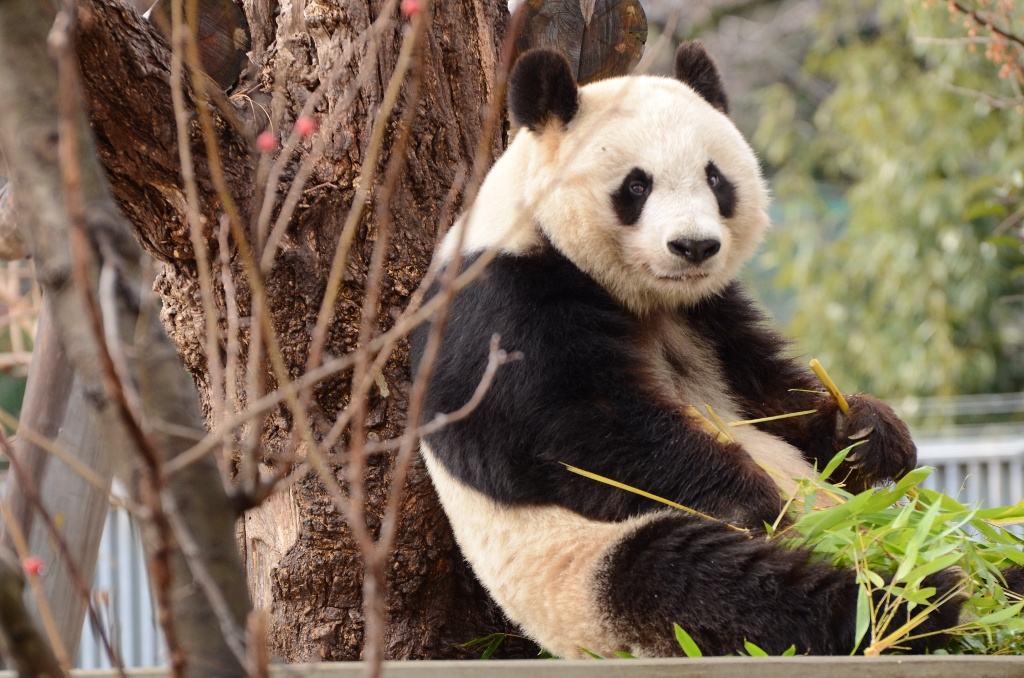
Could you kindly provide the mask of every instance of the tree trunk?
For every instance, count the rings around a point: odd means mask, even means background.
[[[117,0],[90,0],[78,47],[97,144],[117,199],[149,252],[160,262],[156,287],[163,300],[163,323],[198,385],[209,422],[211,389],[204,349],[205,321],[187,224],[170,93],[168,48],[147,23]],[[495,76],[507,13],[503,0],[452,0],[434,7],[424,43],[422,84],[404,168],[390,203],[394,227],[380,295],[381,329],[386,329],[405,306],[427,268],[448,194],[460,167],[469,168],[482,134],[484,110],[495,93]],[[249,514],[240,528],[254,603],[270,612],[270,651],[288,661],[358,659],[362,649],[362,564],[353,536],[317,478],[312,473]],[[331,263],[369,144],[373,122],[396,64],[405,21],[395,9],[393,23],[379,36],[376,56],[363,61],[365,46],[313,114],[328,137],[326,154],[316,163],[265,284],[273,325],[291,378],[302,375]],[[413,464],[403,499],[399,534],[388,569],[386,653],[389,658],[446,658],[467,656],[460,644],[494,632],[513,630],[464,562],[421,461]],[[340,48],[366,31],[386,3],[376,0],[306,1],[304,8],[283,0],[276,18],[272,0],[245,0],[258,82],[267,93],[274,87],[276,68],[286,68],[283,129],[290,130],[298,111],[319,83],[326,80]],[[375,185],[352,247],[326,348],[335,357],[356,349],[361,303],[377,226],[373,203],[406,102],[404,89],[386,132]],[[403,341],[382,370],[386,388],[374,390],[368,402],[367,431],[372,441],[401,435],[410,379],[407,346]],[[218,133],[228,184],[247,222],[262,200],[253,190],[256,159],[241,134],[218,118]],[[197,121],[193,119],[190,134],[211,261],[218,261],[216,229],[222,209],[213,188]],[[311,412],[316,435],[323,436],[347,401],[349,375],[344,373],[316,387]],[[367,522],[374,536],[379,528],[392,471],[392,455],[369,457],[366,472]],[[287,449],[292,436],[292,414],[283,404],[267,415],[260,441],[265,458]],[[358,82],[363,86],[337,130],[326,129],[327,115]],[[241,317],[250,315],[249,292],[236,253],[232,269]],[[241,116],[269,97],[252,90],[232,100]],[[311,144],[307,139],[286,171],[278,204]],[[215,274],[223,351],[226,326],[224,288]],[[531,652],[529,644],[508,641],[502,651],[508,657]],[[499,125],[489,145],[494,156],[501,152],[504,132]],[[244,393],[244,365],[234,377]],[[269,368],[263,367],[268,387],[276,386]],[[293,36],[289,37],[290,19],[298,18]]]

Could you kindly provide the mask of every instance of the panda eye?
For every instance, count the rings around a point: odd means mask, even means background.
[[[705,166],[706,179],[718,203],[720,215],[729,219],[734,216],[738,198],[736,186],[725,176],[721,172],[712,160]]]
[[[641,168],[635,166],[626,174],[618,188],[611,196],[612,206],[621,223],[628,226],[636,224],[639,220],[648,197],[651,193],[653,185],[653,177]]]

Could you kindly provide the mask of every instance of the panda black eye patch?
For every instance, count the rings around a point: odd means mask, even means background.
[[[709,161],[705,169],[707,181],[718,202],[720,215],[725,218],[731,218],[734,214],[737,201],[737,197],[735,185],[724,176],[713,161]]]
[[[644,205],[652,190],[653,178],[646,172],[639,168],[633,168],[625,177],[616,192],[612,194],[612,201],[614,209],[622,224],[627,225],[635,225],[640,218]]]

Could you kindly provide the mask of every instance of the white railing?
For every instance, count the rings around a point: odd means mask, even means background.
[[[965,427],[951,430],[951,435],[938,438],[918,438],[918,464],[935,467],[936,471],[925,481],[924,486],[930,489],[943,491],[965,504],[978,502],[987,507],[1016,504],[1024,499],[1024,429],[1016,427],[985,428],[974,430]]]
[[[108,514],[101,542],[93,588],[93,600],[107,635],[126,667],[145,667],[165,665],[165,652],[155,617],[147,569],[138,528],[127,510],[112,507]],[[111,668],[111,662],[97,635],[86,619],[77,664],[77,668]]]

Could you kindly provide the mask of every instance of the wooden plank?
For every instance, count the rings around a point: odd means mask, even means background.
[[[385,662],[385,678],[752,678],[820,678],[824,675],[830,678],[934,678],[938,676],[969,676],[973,678],[1021,678],[1024,674],[1024,657],[984,656],[922,656],[918,657],[825,657],[763,658],[743,657],[700,659],[616,660],[538,660],[428,661]],[[365,673],[362,662],[272,666],[273,678],[359,678]],[[132,678],[168,678],[167,669],[136,669],[126,672]],[[110,670],[72,671],[74,678],[113,678],[116,674]],[[0,672],[0,678],[15,678],[14,672]]]
[[[58,339],[49,315],[48,305],[44,304],[39,322],[20,423],[24,427],[59,443],[97,473],[106,482],[108,491],[112,476],[111,460],[102,432],[94,423],[91,408]],[[74,471],[23,436],[19,436],[15,451],[41,495],[44,505],[57,524],[78,564],[79,571],[91,587],[109,496],[86,482]],[[27,537],[30,552],[43,560],[42,587],[53,611],[64,646],[73,662],[77,655],[85,614],[85,604],[75,590],[65,564],[45,527],[37,518],[11,472],[4,500],[11,508]],[[33,598],[28,596],[28,609],[39,625],[38,612]],[[4,534],[4,543],[9,545],[9,536]]]
[[[86,401],[80,381],[76,376],[73,390],[57,440],[100,476],[107,483],[107,492],[100,492],[59,460],[52,460],[44,480],[42,494],[44,504],[57,523],[71,553],[75,555],[79,570],[91,588],[98,557],[100,543],[109,506],[109,492],[113,469],[103,432],[96,424],[91,407]],[[43,581],[46,593],[55,612],[60,633],[72,661],[76,659],[86,612],[85,604],[77,593],[65,564],[46,530],[37,523],[31,534],[30,547],[34,554],[43,559],[45,566]]]
[[[56,439],[70,398],[73,385],[73,370],[50,318],[49,306],[45,302],[38,322],[36,340],[23,402],[20,423],[24,426],[50,439]],[[41,487],[50,461],[50,455],[22,436],[15,444],[15,454],[37,488]],[[29,535],[35,516],[12,472],[8,478],[4,501],[10,508],[23,533]],[[15,546],[4,528],[2,539],[3,546],[13,551]]]

